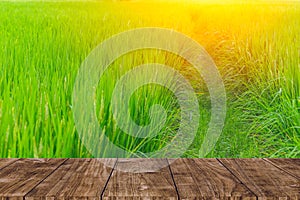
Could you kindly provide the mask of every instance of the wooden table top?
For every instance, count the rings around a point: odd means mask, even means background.
[[[277,199],[281,198],[288,199],[300,199],[300,159],[179,159],[175,160],[161,159],[0,159],[0,200],[9,199],[31,200],[36,199],[145,199],[256,199]],[[152,171],[137,173],[133,173],[125,172],[119,169],[129,168],[133,167],[138,170],[143,167],[157,164],[159,162],[172,163],[157,171]]]

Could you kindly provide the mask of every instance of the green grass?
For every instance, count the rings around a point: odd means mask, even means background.
[[[57,2],[0,2],[0,157],[88,157],[92,156],[81,142],[75,128],[72,109],[72,95],[74,83],[80,65],[92,49],[102,41],[117,33],[134,28],[154,26],[171,28],[187,34],[203,45],[213,58],[222,76],[227,92],[227,116],[224,130],[215,148],[207,157],[300,157],[300,3],[286,4],[282,3],[270,4],[239,4],[231,5],[205,4],[205,5],[149,3]],[[201,144],[207,130],[210,117],[210,105],[209,94],[205,84],[195,70],[180,57],[159,50],[144,50],[125,55],[116,60],[104,74],[97,88],[97,114],[99,122],[105,133],[115,144],[130,151],[142,153],[154,151],[161,148],[172,139],[178,128],[178,121],[180,117],[180,108],[173,93],[157,85],[149,85],[139,88],[130,99],[131,117],[138,125],[146,125],[150,123],[149,112],[151,105],[159,104],[166,108],[167,115],[166,124],[157,136],[151,139],[142,139],[131,137],[118,128],[111,109],[110,100],[115,84],[124,74],[138,65],[153,62],[170,65],[179,71],[194,87],[200,103],[200,127],[193,143],[183,156],[188,157],[198,157]]]

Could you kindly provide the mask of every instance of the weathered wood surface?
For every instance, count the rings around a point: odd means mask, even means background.
[[[264,159],[270,162],[275,166],[285,171],[291,175],[299,179],[300,181],[300,159]]]
[[[16,161],[18,160],[16,159],[0,159],[0,170],[6,167]]]
[[[175,160],[161,159],[0,159],[0,200],[16,199],[29,200],[84,199],[181,199],[300,199],[300,159],[179,159]],[[153,170],[158,166],[163,166],[158,170]]]
[[[300,199],[300,180],[299,180],[282,170],[269,163],[262,159],[223,159],[219,161],[221,161],[228,170],[229,170],[259,198],[262,199]]]
[[[178,159],[170,165],[173,175],[180,197],[184,199],[193,199],[197,198],[202,199],[207,199],[211,198],[218,199],[239,198],[248,199],[256,199],[256,196],[250,191],[237,179],[220,163],[215,159]]]
[[[109,167],[102,163],[108,163],[110,167],[112,164],[116,162],[116,159],[68,159],[64,164],[37,186],[26,195],[25,200],[41,199],[44,197],[50,199],[62,199],[79,198],[83,197],[86,199],[96,199],[100,197],[104,190],[106,184],[113,169]]]
[[[151,159],[153,160],[145,159],[119,159],[116,168],[113,173],[108,184],[102,199],[136,199],[140,197],[147,197],[153,199],[177,199],[177,195],[176,191],[168,165],[167,160],[165,159]],[[158,171],[153,170],[157,166],[166,166],[167,166]],[[148,168],[147,172],[135,173],[141,171],[145,171],[144,168]]]
[[[0,170],[0,196],[2,199],[7,198],[18,199],[22,199],[29,192],[38,185],[64,162],[64,159],[21,159],[17,161]]]

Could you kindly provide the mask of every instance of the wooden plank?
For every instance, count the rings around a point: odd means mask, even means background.
[[[112,172],[113,168],[107,166],[114,166],[117,159],[69,159],[53,173],[27,195],[26,194],[25,200],[44,199],[100,199],[101,195],[108,180]]]
[[[19,159],[0,159],[0,170],[13,163],[14,162],[15,162]]]
[[[300,159],[264,159],[270,162],[277,167],[285,171],[295,177],[299,179],[300,179]]]
[[[172,162],[170,166],[179,195],[180,199],[254,199],[257,197],[242,184],[220,163],[215,159],[177,159]]]
[[[6,167],[0,171],[0,199],[23,199],[23,196],[29,192],[38,184],[49,175],[58,167],[64,162],[64,159],[21,159],[17,161]]]
[[[116,167],[109,181],[106,189],[103,195],[103,199],[178,199],[177,194],[168,165],[167,160],[165,159],[119,159],[117,163]],[[121,170],[127,169],[129,171],[133,171],[137,172],[146,168],[149,169],[147,172],[138,173],[130,172],[125,172]],[[150,169],[160,165],[165,165],[165,167],[157,171]]]
[[[280,198],[289,199],[300,199],[300,182],[299,180],[262,159],[220,159],[220,161],[243,183],[253,192],[258,196],[258,199],[282,199]]]

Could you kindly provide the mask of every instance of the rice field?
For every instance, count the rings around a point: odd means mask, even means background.
[[[135,1],[68,1],[44,2],[0,1],[0,158],[21,157],[94,157],[81,141],[75,126],[73,113],[72,96],[75,80],[81,64],[93,49],[101,42],[120,32],[143,27],[159,27],[172,29],[187,35],[202,45],[214,60],[224,82],[227,98],[227,116],[222,134],[214,148],[206,157],[300,157],[300,2],[253,2],[249,1],[242,3],[231,1],[226,3],[193,1],[189,2]],[[116,145],[131,152],[145,153],[159,150],[171,141],[179,127],[180,107],[173,93],[165,88],[154,84],[144,86],[135,91],[130,99],[129,105],[131,119],[143,127],[151,123],[150,113],[152,105],[158,104],[166,109],[166,121],[155,137],[144,138],[134,137],[119,128],[110,103],[116,82],[125,74],[136,66],[147,63],[158,63],[168,65],[179,71],[192,86],[199,102],[199,111],[200,115],[199,128],[192,144],[181,157],[201,157],[199,151],[209,125],[211,109],[210,95],[204,81],[194,68],[181,57],[159,50],[140,50],[122,56],[115,60],[101,78],[96,91],[96,114],[101,128],[106,136]],[[135,79],[145,79],[146,75]],[[168,74],[169,79],[175,78]]]

